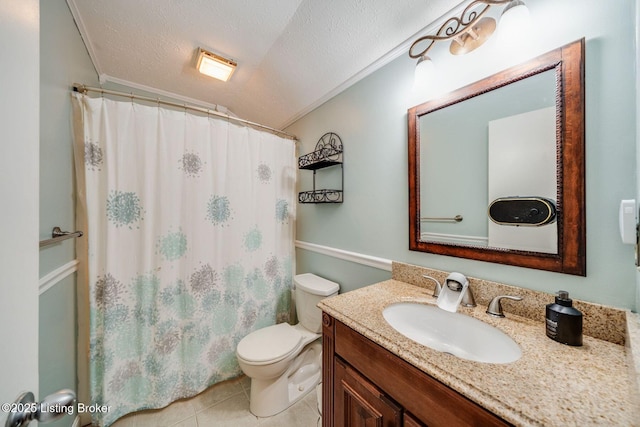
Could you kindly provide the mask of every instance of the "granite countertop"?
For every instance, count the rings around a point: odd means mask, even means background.
[[[514,339],[521,347],[523,354],[519,360],[508,364],[488,364],[461,359],[449,354],[439,352],[414,342],[396,331],[383,319],[382,310],[391,303],[406,301],[413,301],[434,305],[436,300],[427,289],[396,280],[389,280],[323,300],[319,305],[323,311],[480,405],[515,425],[574,426],[612,425],[623,426],[640,426],[640,413],[633,360],[630,355],[631,347],[584,335],[582,347],[573,347],[560,344],[548,338],[542,322],[508,313],[506,318],[496,318],[485,314],[486,307],[460,308],[459,312],[475,317],[500,329]],[[630,328],[626,335],[637,333],[638,328]],[[633,322],[636,326],[639,320],[634,316]]]

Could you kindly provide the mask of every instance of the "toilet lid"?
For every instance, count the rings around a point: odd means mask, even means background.
[[[297,349],[302,339],[301,335],[297,330],[287,323],[282,323],[254,331],[241,340],[237,347],[237,355],[246,361],[256,363],[275,362],[284,358]]]

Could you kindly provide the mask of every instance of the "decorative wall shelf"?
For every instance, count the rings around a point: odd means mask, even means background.
[[[299,170],[313,170],[313,190],[309,191],[300,192],[298,199],[299,203],[343,203],[343,185],[344,181],[343,160],[343,145],[339,136],[332,132],[325,134],[319,139],[313,152],[299,157],[298,162]],[[341,180],[340,189],[316,189],[316,170],[330,167],[339,165],[341,169]]]

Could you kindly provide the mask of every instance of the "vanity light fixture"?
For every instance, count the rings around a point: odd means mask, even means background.
[[[199,72],[206,75],[220,80],[225,82],[228,81],[235,70],[237,63],[221,56],[200,48],[197,63],[197,68]]]
[[[418,60],[416,67],[416,80],[425,78],[422,70],[429,70],[433,68],[433,62],[427,54],[437,41],[451,41],[449,50],[451,54],[458,55],[469,53],[482,45],[494,32],[496,28],[496,22],[492,17],[484,17],[490,8],[497,5],[505,5],[500,19],[501,25],[508,24],[528,16],[528,9],[522,0],[475,0],[466,6],[460,15],[451,17],[444,22],[435,35],[427,35],[419,38],[413,42],[409,50],[409,56]],[[421,51],[417,51],[417,46],[422,44],[428,42],[427,46]]]

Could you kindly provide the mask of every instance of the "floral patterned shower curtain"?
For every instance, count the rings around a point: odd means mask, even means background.
[[[147,408],[160,408],[179,398],[195,395],[210,385],[241,374],[235,356],[236,343],[253,330],[288,319],[292,273],[296,165],[294,141],[221,120],[173,110],[74,94],[76,130],[76,162],[83,158],[85,167],[78,173],[79,198],[86,207],[90,350],[89,367],[91,403],[110,406],[109,412],[92,414],[95,425],[108,426],[124,414]]]

